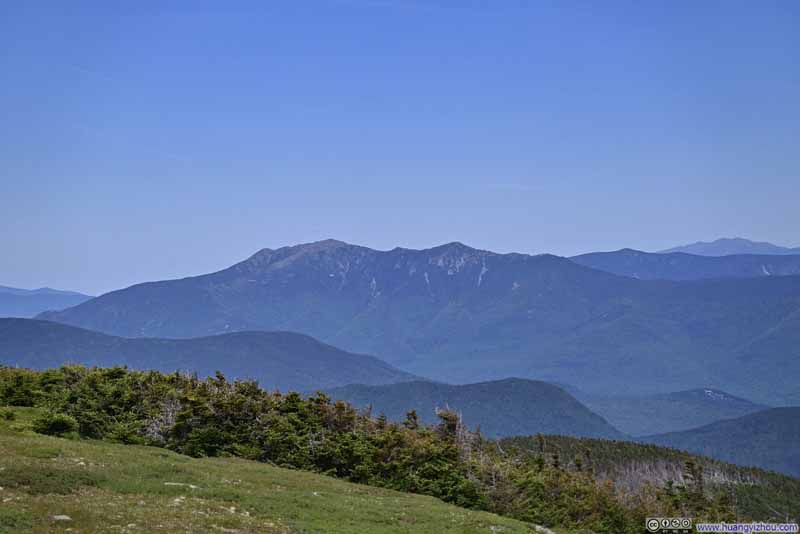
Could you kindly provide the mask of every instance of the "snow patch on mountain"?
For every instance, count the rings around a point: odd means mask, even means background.
[[[715,390],[706,389],[705,391],[704,389],[705,395],[714,400],[727,400],[728,397],[723,393],[714,391]]]

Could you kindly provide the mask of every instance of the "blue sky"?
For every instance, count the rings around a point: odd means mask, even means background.
[[[4,3],[0,8],[0,172],[0,284],[24,287],[51,286],[97,293],[143,281],[196,274],[225,267],[260,249],[332,237],[377,248],[425,247],[456,240],[491,250],[567,254],[627,247],[654,250],[690,241],[735,235],[800,246],[800,4],[793,1],[538,2],[471,0],[359,0],[277,1],[267,2],[137,2],[124,9],[101,2]]]

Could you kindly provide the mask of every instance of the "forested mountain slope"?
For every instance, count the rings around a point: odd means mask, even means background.
[[[571,260],[582,265],[615,274],[641,279],[693,280],[720,278],[744,278],[770,276],[795,275],[800,274],[800,252],[796,255],[733,255],[716,257],[696,255],[678,252],[670,253],[648,253],[630,249],[624,249],[612,252],[597,252],[571,257]]]
[[[525,434],[542,433],[611,438],[622,438],[623,434],[562,389],[550,383],[520,379],[506,379],[495,381],[463,385],[451,385],[419,381],[377,386],[351,385],[325,391],[334,399],[340,399],[360,407],[371,407],[372,414],[385,414],[390,420],[399,421],[405,420],[407,412],[414,409],[423,423],[431,424],[437,420],[436,409],[449,409],[458,412],[468,427],[479,428],[486,437],[498,437]]]
[[[333,387],[356,382],[377,384],[416,379],[413,375],[405,373],[374,357],[346,352],[304,335],[287,332],[241,332],[189,339],[119,338],[53,322],[24,319],[0,319],[0,364],[34,368],[56,367],[66,363],[103,366],[124,365],[138,369],[152,369],[167,372],[182,371],[212,377],[217,369],[232,377],[257,379],[264,388],[301,391]]]
[[[790,276],[680,282],[635,280],[578,265],[568,259],[547,255],[497,254],[454,243],[426,250],[395,249],[381,252],[332,240],[274,250],[266,249],[221,272],[183,279],[142,284],[107,294],[62,312],[42,314],[43,318],[120,336],[194,337],[242,330],[297,331],[351,351],[373,354],[412,373],[445,382],[467,383],[515,376],[573,384],[587,391],[625,390],[637,395],[712,386],[761,403],[790,404],[800,400],[800,387],[794,379],[800,372],[795,330],[780,327],[800,313],[800,276]],[[766,343],[770,351],[758,351]]]
[[[686,431],[648,436],[640,439],[647,442],[689,451],[742,465],[751,465],[800,477],[800,407],[792,408],[776,408],[754,413],[737,418],[720,421],[701,427]]]
[[[686,430],[701,426],[724,419],[731,419],[770,408],[712,388],[703,388],[663,394],[636,396],[589,395],[580,392],[576,392],[576,397],[588,407],[605,418],[622,431],[630,435],[637,436]]]

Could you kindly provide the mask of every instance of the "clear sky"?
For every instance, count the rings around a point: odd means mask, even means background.
[[[270,0],[255,2],[127,2],[132,8],[108,7],[116,2],[2,2],[0,17],[0,284],[22,287],[48,286],[98,293],[138,282],[203,273],[228,266],[258,250],[331,237],[376,248],[425,247],[456,240],[489,250],[569,254],[626,247],[655,250],[682,243],[733,235],[800,246],[800,2],[683,0],[545,2],[489,0]]]

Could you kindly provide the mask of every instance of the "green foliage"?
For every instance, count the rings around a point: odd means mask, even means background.
[[[3,380],[0,383],[0,404],[15,406],[27,407],[34,406],[35,402],[34,395],[38,380],[38,376],[35,372],[22,369],[15,369],[14,372],[4,374]]]
[[[521,491],[522,498],[512,506],[516,511],[515,516],[524,520],[540,524],[573,527],[590,526],[591,530],[599,534],[609,534],[638,533],[641,529],[641,524],[631,520],[631,515],[618,500],[610,484],[597,486],[591,478],[586,476],[571,474],[558,468],[540,470],[534,469],[524,474],[517,483]]]
[[[129,413],[124,413],[115,418],[113,422],[109,424],[106,436],[109,440],[126,444],[145,444],[146,440],[141,434],[143,425],[141,421],[137,420],[133,414]]]
[[[125,443],[157,445],[194,457],[241,457],[299,470],[316,472],[351,481],[401,491],[429,495],[466,508],[485,510],[549,526],[585,529],[601,534],[623,534],[640,532],[644,517],[672,509],[691,511],[694,517],[727,517],[731,504],[707,492],[702,464],[685,464],[685,485],[640,492],[634,499],[595,477],[608,453],[588,446],[596,440],[580,440],[570,449],[556,436],[538,436],[521,442],[503,441],[502,446],[464,428],[459,414],[440,410],[438,424],[425,427],[411,411],[402,425],[358,410],[345,402],[334,402],[322,392],[309,397],[265,391],[252,381],[229,381],[221,374],[202,380],[195,376],[129,370],[124,368],[94,369],[73,366],[39,373],[0,367],[0,390],[8,394],[10,384],[25,384],[31,396],[44,410],[33,422],[33,428],[40,433],[62,435],[77,432],[83,437]],[[52,470],[40,473],[15,474],[17,486],[57,493],[60,487],[94,483],[90,480],[64,480],[62,472]]]
[[[7,506],[0,507],[0,533],[7,533],[20,532],[24,529],[29,529],[33,524],[33,518],[30,513]]]
[[[31,391],[48,410],[33,422],[34,430],[43,434],[64,435],[77,430],[84,437],[122,442],[161,445],[190,456],[241,456],[293,468],[319,472],[358,482],[431,495],[468,507],[482,507],[485,503],[477,488],[467,477],[467,471],[452,440],[437,432],[408,428],[361,414],[344,402],[333,403],[322,393],[306,399],[296,393],[281,394],[266,392],[250,381],[228,382],[221,373],[204,381],[194,376],[131,371],[123,368],[91,369],[73,366],[36,374],[24,370],[2,369],[0,383],[18,383],[18,376],[23,376]]]
[[[78,423],[75,418],[67,414],[59,413],[45,412],[33,421],[33,430],[41,434],[57,436],[63,436],[74,433],[78,430]]]
[[[157,532],[168,534],[234,531],[243,534],[283,534],[296,533],[359,534],[485,534],[492,532],[507,534],[534,534],[531,526],[515,520],[480,511],[471,511],[446,504],[436,499],[348,482],[299,470],[289,470],[236,458],[191,458],[163,449],[123,445],[102,440],[65,440],[26,432],[0,419],[0,494],[6,502],[0,503],[0,534],[43,533],[70,529],[76,532]],[[66,485],[58,484],[53,489],[58,493],[44,493],[51,489],[40,485],[35,494],[16,482],[12,487],[5,482],[3,472],[10,469],[15,481],[40,478],[55,468]],[[19,409],[19,419],[26,419],[42,410],[38,408]],[[54,522],[52,517],[58,513],[72,517],[68,522]],[[58,459],[52,459],[56,447]]]
[[[10,409],[6,408],[0,408],[0,419],[2,419],[8,421],[12,421],[16,419],[16,415],[14,411]]]
[[[416,430],[420,428],[420,423],[418,415],[416,410],[411,410],[406,413],[406,419],[403,424],[407,428],[412,430]]]
[[[569,471],[582,472],[598,479],[613,481],[626,503],[646,516],[688,516],[724,520],[747,517],[759,520],[766,518],[800,517],[800,480],[776,473],[731,464],[673,449],[643,443],[549,435],[502,439],[501,445],[510,455],[522,458],[538,466],[539,471],[556,453],[562,458],[575,458],[561,467]]]
[[[640,438],[643,440],[658,445],[707,454],[732,462],[747,465],[754,465],[794,476],[800,478],[800,457],[797,453],[797,443],[800,443],[800,406],[767,409],[733,419],[724,419],[695,429]]]

